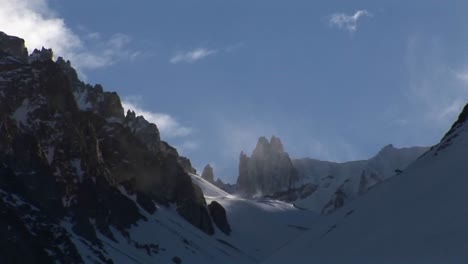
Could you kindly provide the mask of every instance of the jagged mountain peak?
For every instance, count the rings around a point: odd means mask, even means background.
[[[269,154],[270,153],[283,153],[284,151],[283,145],[280,139],[281,138],[275,137],[277,136],[272,136],[269,141],[266,137],[263,136],[258,139],[255,149],[253,151],[252,156],[254,157],[256,156],[261,157]]]
[[[239,166],[239,175],[237,183],[237,189],[240,194],[248,196],[268,195],[287,190],[297,181],[297,173],[288,154],[284,150],[280,138],[272,136],[269,142],[267,138],[262,136],[258,140],[257,144],[250,158],[242,151],[240,155]]]
[[[270,148],[270,144],[266,137],[260,137],[257,142],[255,149],[253,151],[252,156],[262,156],[269,152]]]
[[[283,144],[282,143],[279,137],[273,136],[272,136],[270,140],[270,145],[273,150],[280,153],[284,152]]]
[[[214,174],[212,166],[209,164],[207,164],[204,168],[201,175],[202,178],[213,184],[215,183],[214,178]]]

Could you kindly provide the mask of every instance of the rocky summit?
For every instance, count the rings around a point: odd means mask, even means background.
[[[202,172],[201,177],[209,182],[214,184],[215,183],[214,178],[214,174],[213,169],[210,164],[207,164],[204,168]]]
[[[263,196],[289,190],[298,179],[296,170],[293,165],[288,153],[284,152],[282,143],[279,138],[272,136],[269,142],[265,137],[260,137],[254,150],[251,157],[249,157],[241,151],[239,165],[239,174],[237,182],[237,189],[238,193],[249,197],[258,196]]]

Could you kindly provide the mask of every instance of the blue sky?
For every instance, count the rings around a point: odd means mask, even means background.
[[[103,84],[106,90],[117,91],[127,106],[137,109],[160,127],[163,139],[174,145],[200,169],[208,162],[214,166],[216,176],[228,181],[236,181],[239,152],[244,150],[250,153],[259,136],[278,135],[292,157],[309,157],[337,161],[369,158],[385,145],[391,143],[398,147],[435,144],[448,129],[468,99],[468,3],[461,1],[201,1],[118,1],[0,0],[0,30],[24,37],[30,47],[46,46],[54,48],[58,54],[70,58],[87,82]]]

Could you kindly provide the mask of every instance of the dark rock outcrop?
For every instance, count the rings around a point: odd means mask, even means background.
[[[4,53],[9,54],[14,57],[22,61],[23,62],[27,62],[28,58],[28,52],[25,46],[25,43],[23,39],[14,36],[10,36],[4,33],[5,32],[0,32],[0,48]]]
[[[227,235],[230,235],[231,231],[231,228],[228,221],[225,209],[222,205],[215,201],[213,201],[208,205],[210,213],[210,214],[213,220],[216,225],[221,231]]]
[[[318,186],[314,184],[310,183],[307,183],[297,188],[293,188],[283,192],[279,192],[271,195],[267,195],[264,197],[287,202],[291,202],[295,201],[299,199],[303,199],[314,193],[318,188]]]
[[[345,191],[344,192],[343,188],[339,188],[334,194],[327,204],[326,204],[322,210],[321,214],[327,214],[331,213],[340,208],[344,206],[346,198],[347,199],[348,198]]]
[[[250,196],[264,196],[286,191],[293,187],[298,178],[297,173],[288,154],[284,151],[283,146],[279,138],[273,136],[269,141],[264,137],[260,137],[251,157],[249,157],[241,151],[239,165],[239,174],[237,182],[237,190],[241,195]]]

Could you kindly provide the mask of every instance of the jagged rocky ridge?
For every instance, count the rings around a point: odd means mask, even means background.
[[[129,110],[125,115],[118,94],[111,92],[105,92],[100,85],[91,86],[80,81],[70,62],[60,58],[52,61],[52,50],[35,50],[29,57],[22,39],[0,33],[0,197],[0,216],[2,240],[0,258],[1,263],[15,263],[20,260],[30,263],[82,263],[83,259],[72,242],[68,231],[61,223],[65,221],[70,224],[70,229],[84,239],[98,247],[103,244],[97,237],[97,232],[115,241],[113,229],[131,240],[128,229],[138,221],[145,220],[145,214],[157,213],[156,204],[175,205],[179,214],[190,223],[209,234],[214,232],[213,224],[202,192],[198,186],[194,185],[186,171],[195,172],[188,159],[179,156],[175,149],[160,139],[157,127]],[[103,262],[113,262],[105,254],[94,252]],[[142,213],[139,208],[143,208],[147,213]],[[134,201],[128,196],[136,197]]]

